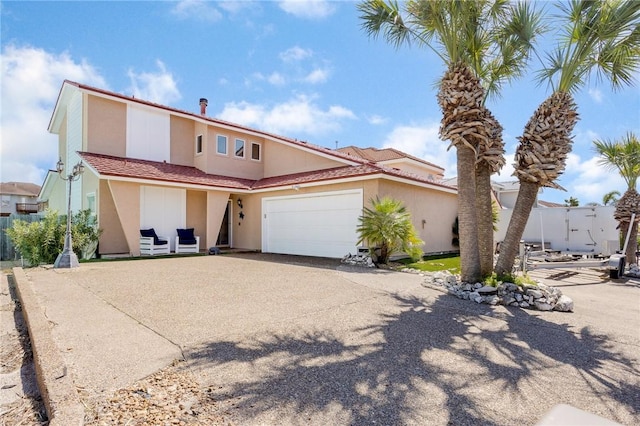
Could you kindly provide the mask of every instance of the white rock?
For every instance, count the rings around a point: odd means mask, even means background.
[[[543,292],[539,290],[530,289],[528,290],[527,290],[526,294],[530,296],[533,296],[533,298],[538,299],[542,298],[543,296]]]
[[[518,302],[522,302],[523,301],[523,297],[522,294],[518,293],[516,293],[514,297],[515,297],[515,298]]]
[[[553,308],[554,310],[564,312],[572,312],[574,304],[572,299],[565,295],[561,295]]]
[[[450,284],[452,285],[457,284],[457,280],[456,276],[452,275],[448,275],[450,276],[445,277],[445,283]]]
[[[468,283],[467,282],[464,286],[464,290],[467,291],[471,291],[472,289],[472,285]]]
[[[538,310],[545,311],[549,311],[553,309],[553,306],[547,303],[537,301],[535,302],[535,306]]]
[[[485,299],[481,296],[479,296],[474,299],[474,301],[477,303],[482,303],[484,300]]]
[[[478,289],[483,287],[483,284],[481,283],[475,283],[474,286],[475,289]]]
[[[528,308],[530,306],[528,302],[523,301],[519,303],[519,306],[523,308]]]
[[[504,305],[512,305],[517,300],[514,297],[508,296],[504,298]]]

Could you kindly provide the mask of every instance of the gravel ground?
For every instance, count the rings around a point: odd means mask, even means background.
[[[232,425],[226,418],[225,413],[218,412],[217,404],[212,398],[208,389],[202,390],[190,372],[184,369],[183,363],[176,361],[173,365],[154,374],[125,389],[119,389],[107,398],[91,401],[81,390],[80,395],[86,407],[85,425],[99,426],[106,425]]]
[[[47,425],[48,421],[44,406],[37,387],[30,342],[26,324],[22,314],[22,310],[15,291],[14,286],[7,273],[2,272],[0,290],[0,328],[2,332],[0,336],[0,425]]]

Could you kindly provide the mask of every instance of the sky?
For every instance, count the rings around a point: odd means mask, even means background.
[[[45,1],[1,1],[1,49],[0,180],[42,184],[47,170],[55,168],[57,158],[57,137],[46,132],[62,82],[66,79],[199,114],[199,98],[208,98],[207,115],[330,148],[349,146],[395,148],[444,167],[446,177],[455,177],[455,150],[437,137],[441,115],[436,99],[436,84],[446,68],[436,54],[418,45],[394,47],[381,38],[370,38],[364,30],[354,1],[303,0],[211,2],[186,0],[178,1]],[[637,85],[614,92],[607,83],[594,78],[575,95],[580,119],[574,131],[574,143],[565,172],[557,182],[568,191],[544,189],[540,199],[560,203],[572,196],[582,203],[601,202],[604,194],[615,189],[623,193],[627,186],[617,173],[600,167],[591,142],[595,139],[618,140],[630,131],[640,136],[640,91]],[[520,80],[504,87],[500,98],[490,100],[487,105],[503,126],[507,164],[494,181],[514,181],[512,164],[518,136],[537,107],[551,94],[547,86],[536,83],[533,74],[541,65],[533,61]],[[554,37],[551,33],[544,43],[548,49]],[[536,3],[549,9],[550,3]]]

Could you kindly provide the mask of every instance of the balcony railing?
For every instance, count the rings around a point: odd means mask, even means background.
[[[36,213],[39,211],[38,208],[38,203],[16,203],[16,212],[19,213],[23,214]]]

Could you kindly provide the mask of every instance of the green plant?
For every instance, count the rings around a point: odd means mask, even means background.
[[[47,210],[42,221],[29,223],[22,220],[15,220],[12,227],[6,231],[16,248],[30,265],[35,266],[44,263],[53,263],[63,244],[64,234],[64,226],[60,227],[60,219],[55,211]]]
[[[42,221],[29,223],[21,220],[14,221],[12,228],[7,229],[7,233],[18,251],[31,266],[54,263],[57,256],[63,250],[66,227],[66,216],[59,216],[56,211],[47,210]],[[98,229],[92,216],[90,210],[81,210],[72,219],[72,236],[73,250],[79,257],[84,258],[93,254],[97,245],[98,239],[102,231]]]
[[[367,243],[377,264],[387,264],[390,256],[395,252],[403,251],[414,260],[420,259],[422,255],[422,246],[424,242],[420,240],[411,220],[411,215],[400,201],[387,197],[380,199],[377,196],[375,200],[371,200],[372,208],[364,207],[362,216],[358,218],[360,223],[357,229],[360,238],[356,244]]]

